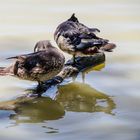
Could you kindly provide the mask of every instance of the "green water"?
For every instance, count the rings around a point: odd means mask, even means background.
[[[74,83],[71,79],[67,79],[63,84],[58,87],[54,87],[48,90],[42,98],[21,106],[15,111],[6,111],[0,110],[0,140],[26,140],[30,139],[39,140],[79,140],[94,140],[140,140],[140,80],[140,24],[140,0],[120,0],[116,1],[110,0],[106,1],[100,0],[79,0],[75,1],[65,0],[54,1],[44,0],[37,1],[29,0],[20,1],[16,0],[11,1],[7,0],[4,1],[0,0],[0,66],[6,66],[13,62],[4,59],[7,57],[24,53],[32,52],[34,46],[37,41],[47,39],[53,40],[53,33],[58,24],[65,20],[74,12],[75,12],[81,22],[91,27],[93,26],[99,28],[102,32],[98,35],[117,44],[117,47],[113,53],[106,53],[106,58],[105,67],[98,71],[93,70],[85,73],[84,84],[80,73]],[[8,76],[6,77],[0,77],[0,101],[12,100],[26,93],[26,89],[33,89],[37,84],[33,82],[20,80],[13,77]],[[56,92],[58,94],[54,100],[46,96],[54,97],[53,96]],[[68,60],[71,56],[64,54]],[[54,41],[51,42],[55,45]]]

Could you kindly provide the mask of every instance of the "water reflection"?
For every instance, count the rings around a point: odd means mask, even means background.
[[[78,112],[104,112],[110,114],[112,114],[112,111],[116,106],[113,100],[107,95],[91,87],[87,84],[76,82],[61,86],[58,89],[59,94],[56,96],[56,100],[65,108],[65,110],[69,111]]]
[[[65,111],[80,112],[102,112],[110,114],[112,114],[112,110],[115,109],[116,106],[112,98],[105,94],[91,87],[87,84],[76,82],[71,83],[66,85],[62,85],[58,87],[58,91],[55,100],[52,99],[48,97],[41,97],[25,103],[19,104],[15,111],[15,114],[11,115],[9,119],[15,120],[15,124],[22,123],[36,123],[43,122],[47,120],[56,120],[61,118],[65,115]]]
[[[16,122],[16,124],[21,123],[37,123],[42,122],[46,120],[55,120],[60,118],[64,116],[65,112],[63,107],[59,102],[55,101],[48,97],[41,97],[27,102],[23,104],[18,104],[18,106],[15,110],[15,114],[10,115],[10,119],[15,120]]]

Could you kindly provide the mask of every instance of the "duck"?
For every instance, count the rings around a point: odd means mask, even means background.
[[[110,52],[117,46],[113,43],[109,43],[109,40],[101,38],[96,35],[96,33],[100,32],[100,30],[96,28],[90,28],[85,25],[82,23],[80,23],[78,19],[75,15],[75,12],[69,19],[59,24],[54,33],[54,39],[58,46],[61,50],[68,53],[69,54],[73,55],[73,59],[75,60],[75,57],[78,56],[92,55],[96,53],[107,51],[108,52]]]
[[[43,40],[37,42],[34,48],[34,52],[33,53],[25,54],[7,58],[8,59],[14,59],[15,61],[14,63],[7,67],[0,67],[0,76],[4,76],[8,75],[13,76],[24,80],[37,81],[39,86],[40,85],[45,81],[50,79],[58,74],[62,69],[64,65],[65,59],[64,55],[55,47],[51,44],[49,40]]]

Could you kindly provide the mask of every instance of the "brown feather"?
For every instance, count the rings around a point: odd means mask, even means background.
[[[106,45],[100,48],[100,50],[111,52],[116,46],[114,43],[107,43]]]

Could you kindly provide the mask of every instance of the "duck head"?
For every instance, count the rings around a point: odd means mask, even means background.
[[[46,50],[53,47],[50,41],[48,40],[41,40],[43,41],[38,41],[35,46],[34,48],[34,52],[36,52]]]

